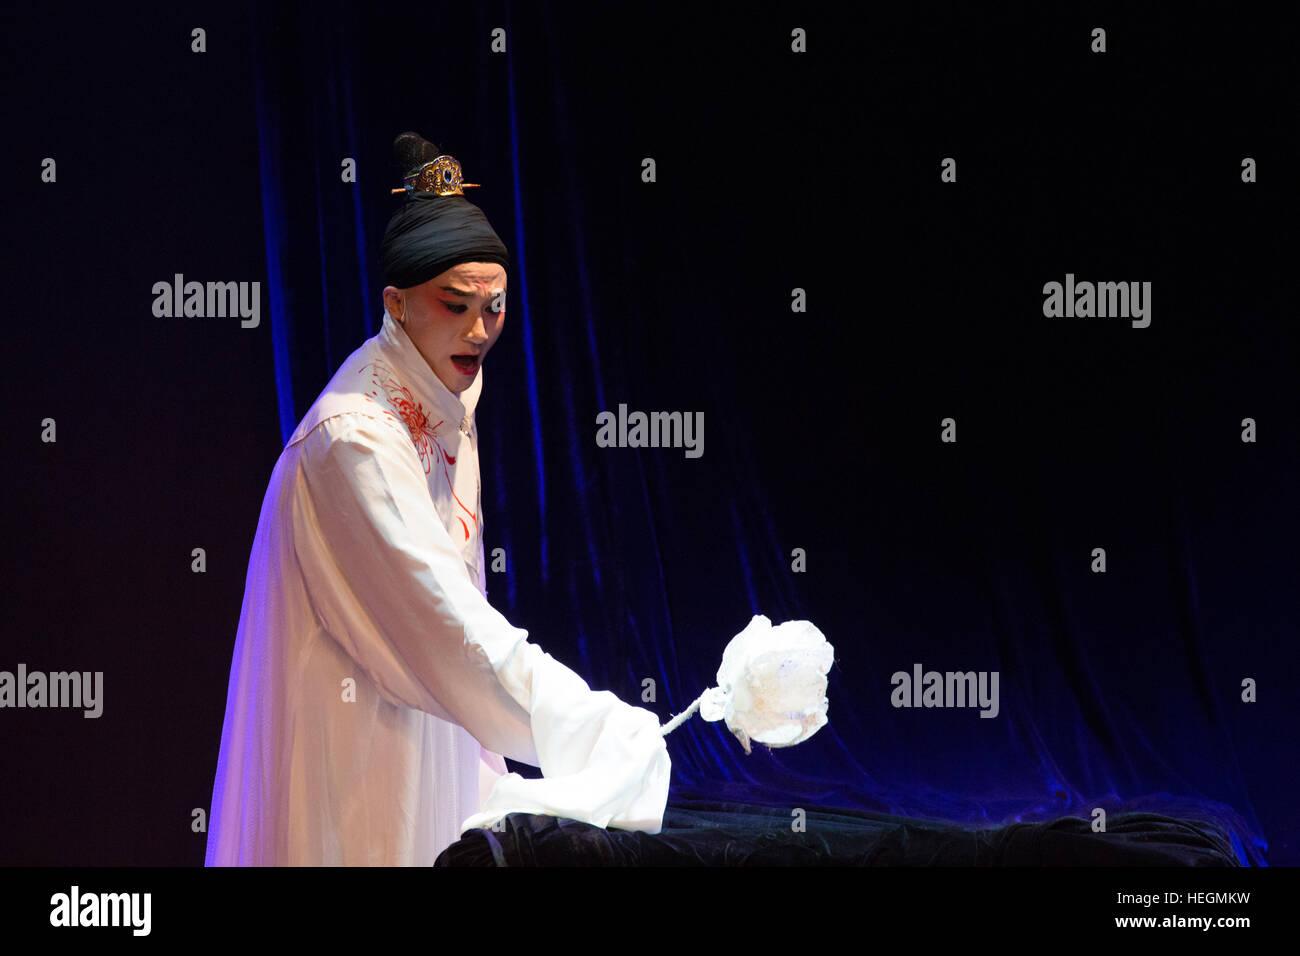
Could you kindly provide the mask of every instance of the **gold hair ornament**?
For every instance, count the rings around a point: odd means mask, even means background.
[[[449,155],[444,154],[437,157],[419,168],[416,172],[404,177],[404,187],[393,189],[392,194],[418,191],[434,193],[440,196],[453,195],[463,195],[463,188],[478,187],[480,184],[464,183],[460,163]]]

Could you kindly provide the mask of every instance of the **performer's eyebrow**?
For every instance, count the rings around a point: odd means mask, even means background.
[[[439,288],[461,297],[474,297],[478,294],[471,290],[463,290],[449,286],[444,286]],[[489,295],[494,295],[498,292],[504,292],[504,289],[493,289]]]

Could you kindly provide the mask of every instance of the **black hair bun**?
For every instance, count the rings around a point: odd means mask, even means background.
[[[401,134],[394,141],[394,156],[403,176],[415,173],[420,167],[441,155],[436,145],[426,140],[417,133],[409,131]]]

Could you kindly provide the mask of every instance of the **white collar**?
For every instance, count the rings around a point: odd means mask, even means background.
[[[443,433],[450,434],[458,430],[469,433],[473,427],[473,417],[483,386],[483,370],[481,365],[473,381],[458,397],[439,379],[410,338],[404,327],[385,310],[380,339],[402,378],[418,399],[425,400],[443,421],[443,426],[434,430],[441,437]]]

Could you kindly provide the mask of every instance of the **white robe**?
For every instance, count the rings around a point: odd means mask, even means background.
[[[670,763],[657,717],[606,692],[593,692],[580,677],[545,653],[487,603],[475,415],[484,373],[459,397],[442,385],[399,324],[386,314],[382,330],[348,358],[298,426],[274,468],[253,543],[234,654],[209,824],[206,865],[428,865],[468,828],[490,826],[509,812],[551,813],[595,824],[659,832],[667,797]],[[501,755],[541,768],[544,780],[508,775]]]

